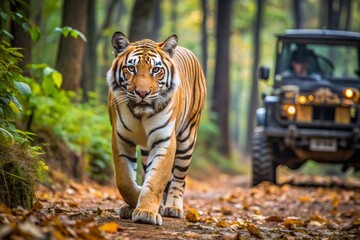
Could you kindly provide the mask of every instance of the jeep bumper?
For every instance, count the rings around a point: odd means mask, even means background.
[[[308,145],[309,139],[314,138],[333,138],[338,140],[338,144],[340,148],[356,149],[360,149],[360,129],[355,127],[352,131],[339,130],[317,129],[307,129],[299,128],[294,125],[290,125],[286,128],[278,127],[269,127],[265,128],[265,135],[269,137],[279,138],[283,138],[286,146],[290,146],[294,147],[299,146],[299,147]]]

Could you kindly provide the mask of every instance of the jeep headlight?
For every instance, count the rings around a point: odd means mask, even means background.
[[[307,97],[304,95],[300,95],[299,97],[298,95],[297,102],[300,104],[306,104],[307,102]]]
[[[358,90],[353,88],[346,88],[345,90],[344,88],[343,94],[344,100],[343,98],[343,103],[347,105],[350,105],[358,102],[359,100],[360,95]]]
[[[354,89],[353,91],[351,88],[346,88],[343,93],[344,97],[348,99],[352,99],[355,95]]]
[[[292,104],[284,104],[283,106],[282,104],[281,115],[284,117],[288,117],[286,118],[292,119],[296,113],[296,106]]]
[[[291,116],[295,115],[296,111],[296,107],[293,105],[288,105],[287,110],[286,109],[287,114]]]

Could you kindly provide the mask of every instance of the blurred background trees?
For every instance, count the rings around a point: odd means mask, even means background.
[[[1,40],[10,43],[12,47],[19,47],[22,54],[22,61],[17,63],[26,77],[22,81],[32,88],[32,93],[18,98],[23,104],[23,111],[16,110],[16,123],[12,120],[0,126],[7,131],[9,122],[18,129],[35,133],[31,140],[33,145],[45,143],[46,161],[49,165],[67,172],[72,176],[81,179],[85,174],[101,182],[111,181],[112,164],[110,145],[110,125],[108,121],[106,105],[107,97],[106,74],[113,60],[112,49],[110,42],[112,34],[116,31],[122,31],[132,40],[151,38],[161,42],[174,33],[179,36],[179,45],[187,47],[197,55],[202,64],[207,77],[208,97],[199,132],[198,143],[194,157],[195,169],[215,165],[225,169],[246,171],[248,167],[246,160],[252,130],[255,124],[254,111],[261,102],[259,95],[269,89],[267,83],[257,83],[256,71],[259,64],[273,66],[275,35],[289,28],[324,28],[360,31],[360,1],[343,0],[324,0],[320,1],[302,0],[283,1],[279,0],[258,1],[254,0],[199,0],[195,1],[155,0],[55,0],[8,0],[0,2],[0,32]],[[5,96],[2,100],[4,105],[13,106],[15,100]],[[2,42],[2,48],[7,49],[11,47]],[[5,71],[5,63],[1,63],[1,71]],[[6,134],[1,131],[3,139],[7,139]]]

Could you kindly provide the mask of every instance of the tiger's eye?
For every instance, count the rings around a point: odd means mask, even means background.
[[[160,68],[159,67],[155,67],[152,69],[153,73],[156,73],[160,71]]]
[[[129,66],[127,67],[130,72],[133,72],[135,69],[135,67],[133,66]]]

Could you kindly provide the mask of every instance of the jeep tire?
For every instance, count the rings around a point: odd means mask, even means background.
[[[276,165],[274,162],[273,150],[271,146],[271,143],[264,133],[264,129],[261,125],[255,128],[252,143],[252,186],[255,186],[264,181],[269,181],[276,184]]]

